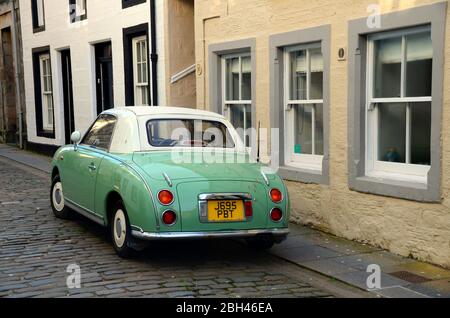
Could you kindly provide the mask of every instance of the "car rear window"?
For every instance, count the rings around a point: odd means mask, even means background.
[[[147,127],[148,139],[151,146],[156,147],[183,147],[206,148],[234,148],[235,144],[227,127],[222,122],[190,119],[160,119],[156,120],[151,120],[147,122]]]

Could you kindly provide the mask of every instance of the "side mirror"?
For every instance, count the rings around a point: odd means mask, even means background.
[[[78,149],[78,144],[81,140],[81,133],[78,131],[76,131],[72,133],[71,137],[71,141],[72,141],[74,145],[75,151]]]

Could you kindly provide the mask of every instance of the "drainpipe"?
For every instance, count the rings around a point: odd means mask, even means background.
[[[151,50],[150,56],[151,64],[152,88],[152,100],[151,104],[154,106],[158,106],[158,96],[157,73],[158,56],[157,51],[156,28],[156,15],[155,4],[156,0],[150,0],[150,20],[151,28],[150,32]]]
[[[18,34],[20,31],[20,25],[18,19],[19,9],[19,5],[18,0],[13,0],[11,14],[12,12],[12,22],[13,26],[12,31],[13,41],[12,41],[14,56],[15,79],[16,93],[16,111],[18,116],[19,144],[20,149],[24,149],[23,114],[23,110],[21,90],[22,85],[21,76],[21,66],[20,62],[22,58],[20,50],[20,40]]]

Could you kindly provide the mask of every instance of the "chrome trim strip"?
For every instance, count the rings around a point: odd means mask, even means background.
[[[208,194],[200,194],[199,196],[199,200],[203,201],[208,200],[251,200],[253,199],[251,194],[245,193],[212,193]]]
[[[65,199],[66,206],[78,213],[101,225],[103,226],[105,225],[104,221],[104,217],[93,212],[81,206],[66,198]]]
[[[137,238],[145,240],[160,240],[183,239],[198,239],[221,238],[234,238],[251,237],[261,235],[286,236],[290,233],[289,228],[283,228],[279,229],[250,230],[223,231],[219,232],[178,232],[156,233],[152,233],[144,232],[133,230],[132,235]]]
[[[163,176],[169,186],[169,187],[173,187],[173,183],[167,173],[163,173]]]
[[[270,183],[268,178],[266,174],[262,171],[261,170],[261,174],[267,186],[270,186]]]

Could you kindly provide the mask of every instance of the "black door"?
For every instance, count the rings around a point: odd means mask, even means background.
[[[97,105],[97,109],[98,115],[105,110],[110,109],[114,107],[113,86],[113,78],[112,55],[112,49],[111,42],[107,42],[105,43],[97,44],[95,47],[96,65],[96,83]]]
[[[71,61],[70,50],[61,51],[62,73],[63,88],[64,102],[64,109],[65,131],[65,140],[66,144],[70,144],[71,142],[70,138],[72,133],[75,131],[75,124],[74,115],[73,98],[72,75]]]

